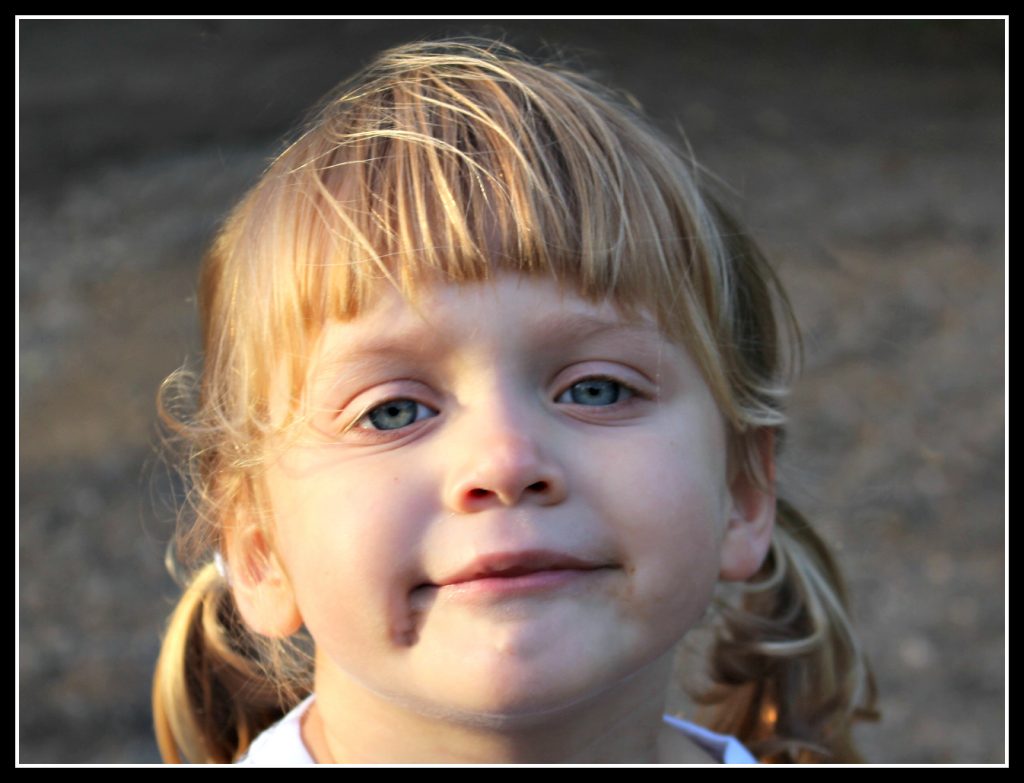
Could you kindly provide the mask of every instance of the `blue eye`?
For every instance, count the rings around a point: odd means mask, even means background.
[[[569,402],[580,405],[595,406],[603,406],[612,405],[631,396],[632,392],[627,386],[615,380],[606,378],[589,378],[574,384],[559,397],[557,402]]]
[[[369,410],[360,420],[360,424],[363,428],[384,431],[397,430],[408,426],[422,419],[436,415],[436,412],[422,404],[410,399],[396,399],[388,401]]]

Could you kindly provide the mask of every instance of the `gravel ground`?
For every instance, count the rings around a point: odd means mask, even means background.
[[[198,259],[215,226],[305,108],[379,48],[439,31],[504,31],[526,48],[541,40],[584,49],[584,60],[635,95],[667,127],[680,123],[700,160],[735,188],[747,220],[777,263],[806,332],[807,367],[792,401],[792,427],[781,476],[788,495],[817,520],[847,569],[857,621],[878,672],[883,720],[858,731],[868,760],[885,763],[999,763],[1005,761],[1005,364],[1004,39],[1001,21],[801,22],[622,21],[473,23],[408,21],[22,21],[20,25],[19,501],[19,761],[23,762],[156,762],[147,700],[161,626],[178,592],[161,564],[174,519],[170,480],[154,454],[154,393],[161,379],[195,350],[194,285]]]

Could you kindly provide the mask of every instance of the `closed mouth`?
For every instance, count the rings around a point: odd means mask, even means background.
[[[575,571],[590,571],[609,567],[609,564],[550,550],[526,550],[517,552],[494,553],[482,556],[433,584],[440,587],[485,579],[510,579],[540,572]]]

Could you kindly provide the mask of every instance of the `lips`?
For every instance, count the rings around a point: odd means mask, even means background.
[[[437,586],[447,586],[485,579],[506,578],[510,579],[539,572],[570,570],[575,571],[589,571],[608,567],[607,563],[594,561],[560,552],[545,550],[527,550],[518,552],[496,553],[481,556],[466,566],[436,582]]]

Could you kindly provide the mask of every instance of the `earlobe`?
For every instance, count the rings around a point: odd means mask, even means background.
[[[774,434],[772,430],[766,429],[757,433],[757,454],[762,466],[763,482],[740,468],[730,482],[730,510],[721,550],[720,579],[727,581],[745,581],[755,574],[763,563],[769,549],[775,521],[776,504],[774,458]]]
[[[284,638],[297,632],[303,623],[290,581],[262,530],[254,525],[237,525],[225,531],[225,552],[231,579],[231,588],[238,608],[246,624],[255,632],[271,638]]]

